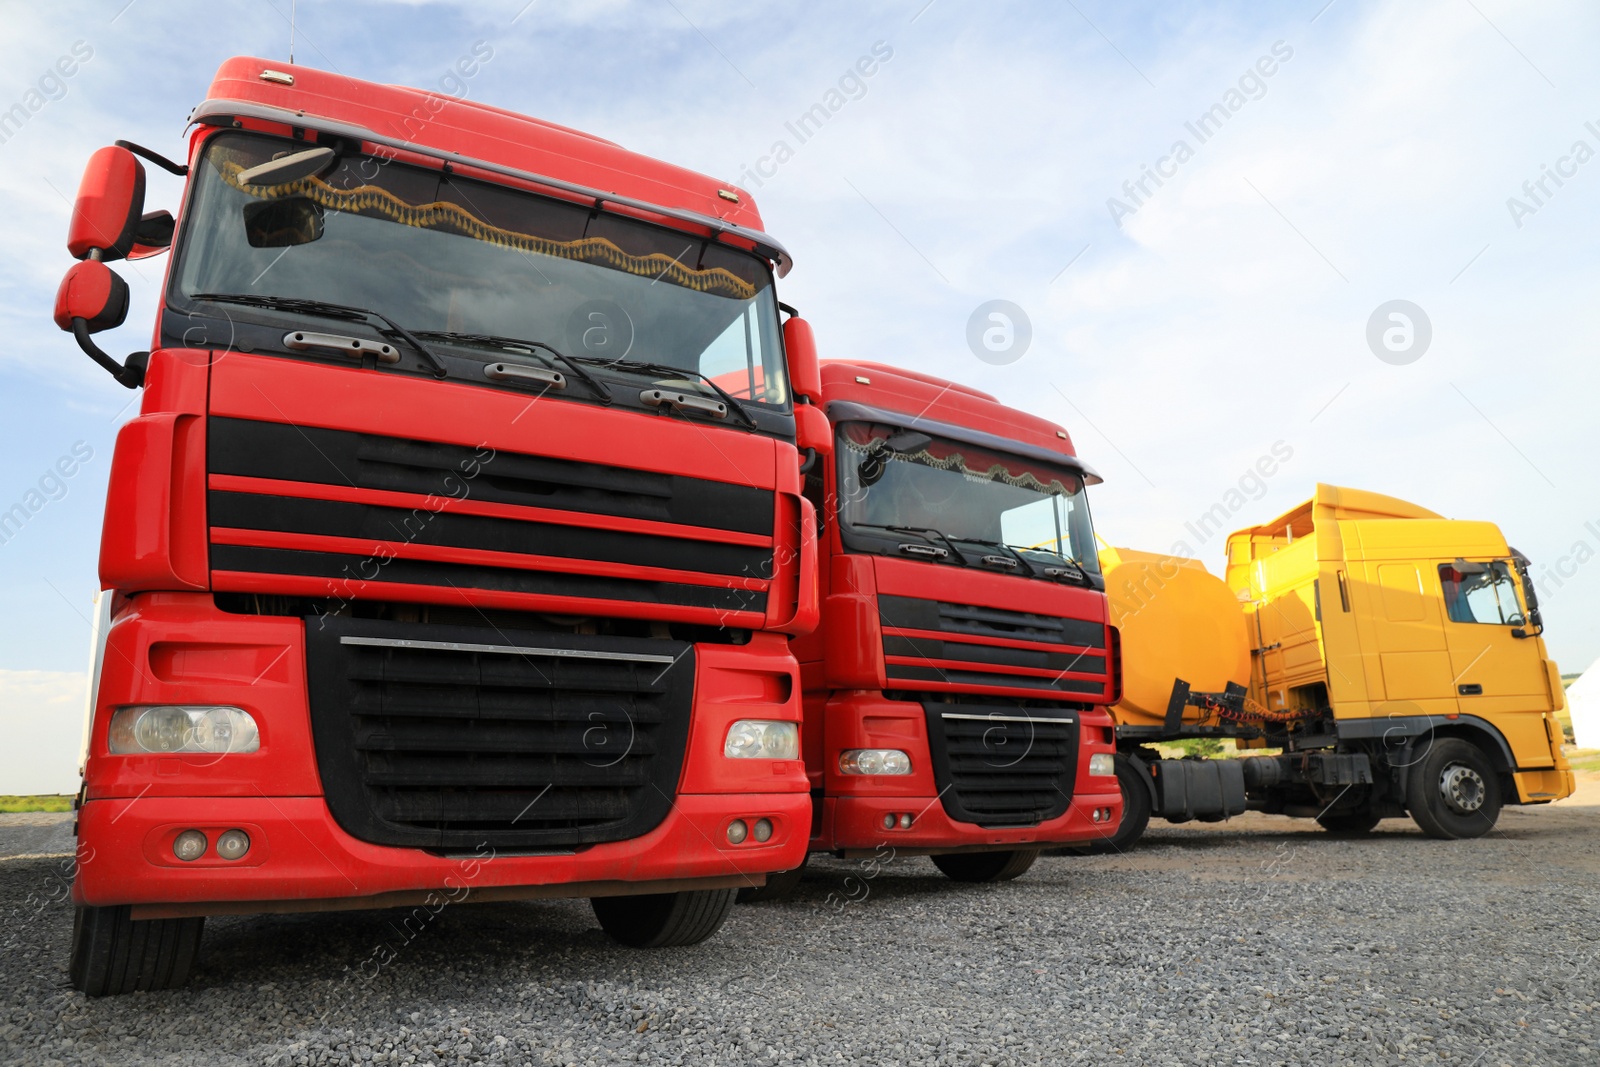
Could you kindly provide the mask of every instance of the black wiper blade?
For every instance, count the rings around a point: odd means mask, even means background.
[[[594,377],[574,360],[545,342],[481,333],[446,331],[420,331],[417,336],[441,341],[483,345],[503,350],[528,352],[537,355],[539,349],[549,354],[549,358],[559,362],[570,370],[608,404],[614,399],[608,385]]]
[[[871,529],[878,529],[898,533],[907,533],[928,538],[936,539],[944,543],[952,558],[962,566],[970,566],[969,562],[946,534],[934,528],[854,522],[849,524],[855,527]]]
[[[686,377],[697,379],[724,401],[730,410],[737,412],[743,422],[751,429],[759,429],[758,424],[740,402],[707,376],[697,371],[660,363],[622,359],[608,359],[596,357],[574,357],[587,363],[626,370]]]
[[[959,536],[951,538],[951,540],[982,545],[995,548],[1007,553],[1009,557],[1015,559],[1025,570],[1028,575],[1034,577],[1038,577],[1038,572],[1030,562],[1014,547],[1001,541],[990,540]]]
[[[222,303],[228,303],[345,320],[365,322],[375,318],[385,324],[387,331],[383,331],[404,341],[432,367],[435,377],[444,378],[449,374],[444,364],[415,334],[383,314],[372,310],[310,299],[273,296],[262,294],[222,294],[206,293],[192,295],[190,299]]]

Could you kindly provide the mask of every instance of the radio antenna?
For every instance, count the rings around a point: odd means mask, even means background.
[[[295,22],[296,18],[297,0],[291,0],[291,15],[290,26],[291,32],[289,46],[289,64],[294,65]]]

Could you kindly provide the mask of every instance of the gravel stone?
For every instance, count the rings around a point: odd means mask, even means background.
[[[1600,818],[1600,788],[1578,804],[1506,811],[1496,833],[1476,841],[1431,841],[1406,820],[1387,821],[1367,840],[1337,840],[1307,823],[1253,814],[1218,825],[1154,826],[1142,846],[1126,855],[1045,857],[1018,881],[996,886],[953,885],[924,858],[815,862],[789,901],[739,907],[717,938],[697,947],[639,953],[607,941],[583,901],[451,905],[409,939],[392,911],[209,919],[199,971],[186,990],[90,1000],[66,986],[72,911],[60,888],[70,876],[69,817],[0,816],[0,982],[0,1062],[33,1064],[290,1065],[597,1064],[919,1065],[1308,1064],[1592,1065],[1600,1061]]]

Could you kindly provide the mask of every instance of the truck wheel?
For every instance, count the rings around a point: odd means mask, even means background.
[[[1092,854],[1122,853],[1132,849],[1147,828],[1151,816],[1152,806],[1149,788],[1141,778],[1142,772],[1126,756],[1119,754],[1115,756],[1115,766],[1123,803],[1122,819],[1114,833],[1089,845],[1087,850]]]
[[[602,897],[590,899],[592,908],[604,931],[621,944],[636,948],[655,948],[685,946],[699,943],[717,932],[733,908],[738,890],[730,888],[647,895]]]
[[[968,883],[998,882],[1014,879],[1027,871],[1040,855],[1040,850],[1027,850],[972,853],[956,853],[931,856],[932,861],[945,875],[954,881]]]
[[[68,976],[72,987],[92,997],[183,987],[197,959],[205,917],[145,920],[131,920],[129,906],[98,907],[78,906],[75,911]]]
[[[1353,811],[1325,814],[1315,820],[1330,834],[1354,836],[1366,834],[1373,830],[1381,820],[1380,816],[1369,811],[1358,810]]]
[[[764,886],[743,888],[737,890],[737,902],[742,903],[754,903],[784,900],[798,887],[802,879],[806,863],[802,862],[801,866],[788,871],[769,874]]]
[[[1501,807],[1499,782],[1487,758],[1476,746],[1460,739],[1446,738],[1436,742],[1429,753],[1413,771],[1407,788],[1407,806],[1414,820],[1428,836],[1441,839],[1471,838],[1486,834],[1496,823]]]

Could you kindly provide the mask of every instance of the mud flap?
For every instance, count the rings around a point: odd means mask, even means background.
[[[1182,821],[1195,818],[1224,818],[1243,813],[1247,809],[1243,769],[1240,760],[1222,760],[1164,760],[1155,762],[1152,769],[1156,796],[1153,814],[1174,821]]]

